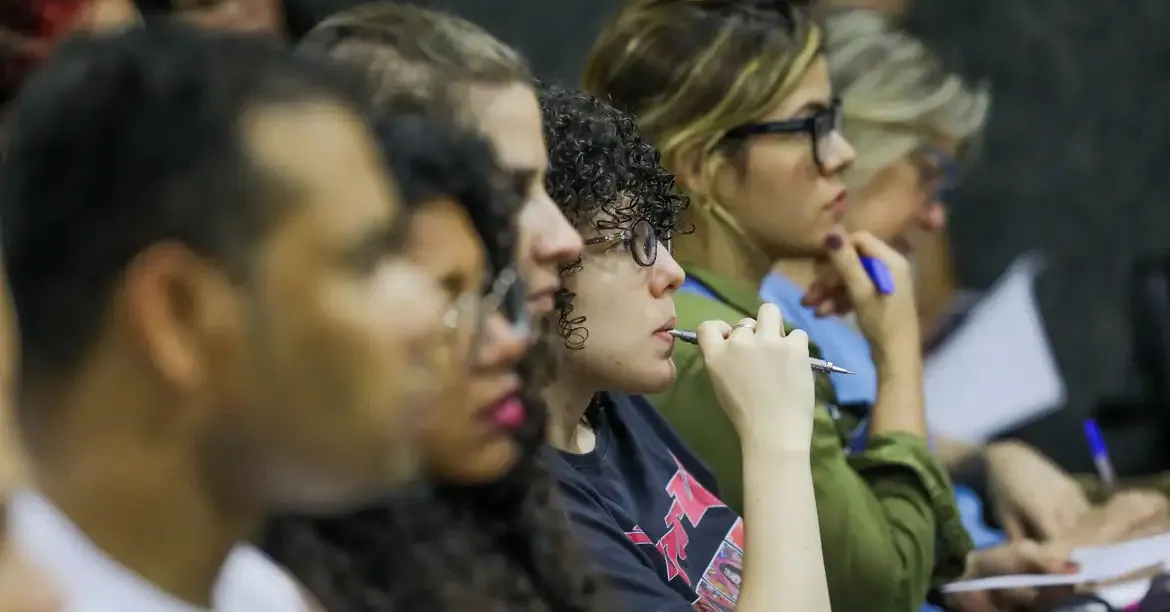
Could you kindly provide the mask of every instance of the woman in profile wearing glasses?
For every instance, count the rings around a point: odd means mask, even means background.
[[[829,605],[809,460],[814,395],[806,335],[797,331],[785,337],[780,311],[769,304],[733,327],[725,321],[707,321],[697,328],[703,364],[720,396],[726,417],[751,433],[758,445],[745,461],[748,495],[747,510],[754,518],[746,524],[720,497],[720,487],[707,467],[660,416],[644,395],[661,391],[686,372],[677,369],[671,354],[681,346],[670,332],[676,329],[675,298],[685,276],[668,247],[678,230],[687,228],[680,215],[688,202],[675,191],[674,178],[659,165],[659,153],[639,136],[634,118],[585,93],[547,86],[540,95],[550,162],[545,181],[551,196],[586,239],[581,260],[563,270],[564,288],[557,296],[558,314],[549,320],[561,338],[552,347],[556,376],[543,393],[550,417],[548,466],[557,478],[572,523],[593,564],[614,590],[622,610],[682,612],[828,611]]]

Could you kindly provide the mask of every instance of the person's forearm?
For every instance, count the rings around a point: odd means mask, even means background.
[[[986,446],[972,444],[941,436],[935,436],[933,440],[933,448],[936,456],[949,471],[953,472],[970,460],[976,460],[983,456]]]
[[[907,340],[880,357],[875,354],[875,364],[878,376],[877,398],[871,414],[870,435],[877,435],[894,432],[904,432],[925,438],[927,434],[923,390],[923,372],[921,352],[916,339],[907,337]]]
[[[822,551],[809,451],[773,449],[767,441],[759,445],[744,439],[744,490],[745,532],[744,577],[737,604],[737,612],[774,612],[781,610],[823,612],[831,609]]]

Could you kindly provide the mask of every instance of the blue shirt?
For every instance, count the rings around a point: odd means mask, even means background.
[[[743,520],[720,500],[713,474],[693,453],[644,397],[606,393],[600,415],[593,423],[597,446],[585,455],[548,450],[542,454],[546,466],[556,479],[575,532],[589,554],[595,568],[615,591],[624,612],[732,612],[738,597],[743,561]]]
[[[831,374],[830,377],[839,405],[872,405],[876,399],[877,385],[877,372],[870,355],[870,346],[863,335],[845,321],[837,317],[817,318],[814,310],[801,305],[803,290],[784,276],[774,273],[766,277],[760,289],[761,300],[777,304],[785,321],[802,330],[817,344],[824,359],[851,371],[855,375]]]

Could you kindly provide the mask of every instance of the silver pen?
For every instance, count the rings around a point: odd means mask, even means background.
[[[834,373],[850,375],[855,373],[835,365],[827,361],[810,357],[809,359],[811,368],[816,371],[830,373]],[[698,343],[696,332],[674,329],[668,331],[671,335],[687,343],[697,345]]]

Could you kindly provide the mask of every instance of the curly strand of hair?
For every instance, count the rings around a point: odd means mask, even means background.
[[[587,319],[583,316],[573,317],[575,293],[563,288],[556,292],[554,299],[558,312],[558,330],[564,342],[565,347],[571,350],[582,350],[590,333],[584,326]],[[579,261],[576,265],[576,270],[580,270],[581,265]],[[571,274],[562,270],[562,275]]]

